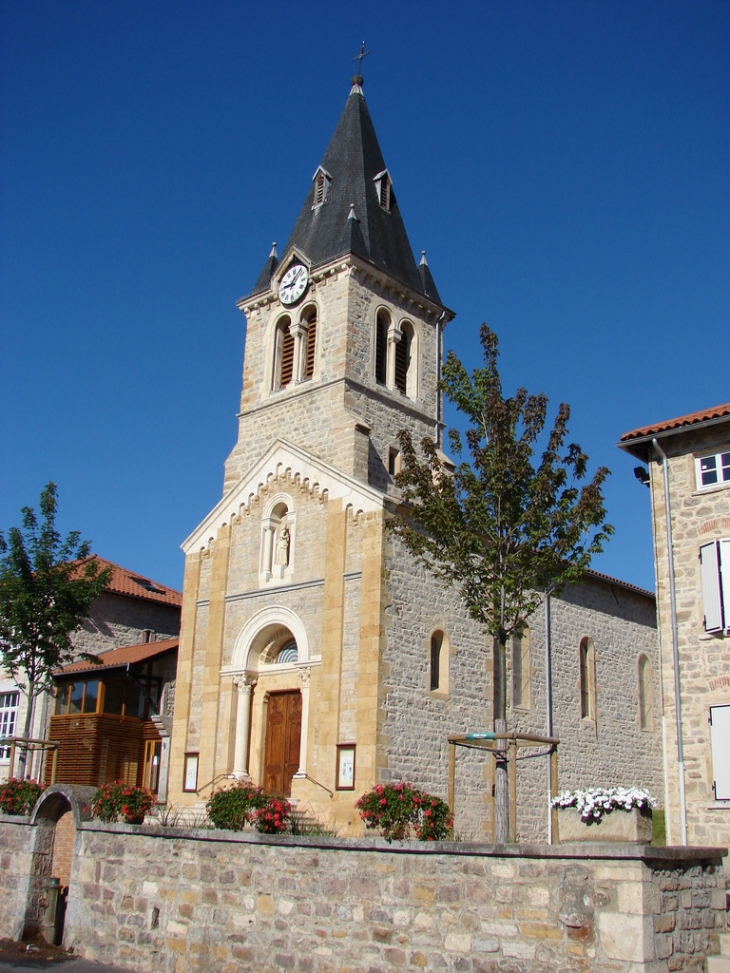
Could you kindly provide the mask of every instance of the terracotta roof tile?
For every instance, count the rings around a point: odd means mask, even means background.
[[[620,438],[621,443],[629,442],[634,439],[682,428],[715,419],[730,417],[730,403],[720,405],[692,413],[677,418],[645,426],[623,434]]]
[[[91,559],[95,560],[104,568],[109,567],[112,571],[111,581],[106,590],[127,596],[179,607],[182,603],[182,593],[150,579],[136,572],[132,572],[96,555],[91,555]]]
[[[125,646],[99,654],[100,664],[95,664],[85,659],[68,665],[56,671],[54,675],[59,676],[77,672],[100,671],[138,663],[177,648],[179,644],[179,638],[149,642],[130,646]]]

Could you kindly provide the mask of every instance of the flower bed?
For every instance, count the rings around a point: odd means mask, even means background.
[[[214,792],[206,805],[208,816],[215,828],[238,831],[242,830],[248,824],[262,833],[274,834],[286,831],[289,825],[291,810],[289,802],[284,799],[266,794],[261,788],[246,782],[239,782],[231,787]]]
[[[123,781],[115,781],[99,787],[92,800],[91,809],[94,816],[105,822],[117,822],[120,817],[128,823],[142,823],[146,814],[156,804],[156,795],[148,789],[127,784]]]
[[[43,785],[34,780],[11,778],[0,784],[0,813],[12,815],[25,815],[29,814],[44,789]]]
[[[560,841],[575,841],[598,840],[635,842],[650,842],[652,838],[652,810],[657,803],[650,793],[642,789],[617,787],[608,789],[598,788],[562,793],[551,801],[551,806],[557,808],[560,813],[558,829]]]
[[[378,784],[358,800],[355,805],[367,829],[378,829],[387,841],[407,839],[412,830],[420,841],[444,840],[451,837],[453,832],[453,817],[447,804],[439,798],[419,790],[408,783],[402,781],[396,784]]]

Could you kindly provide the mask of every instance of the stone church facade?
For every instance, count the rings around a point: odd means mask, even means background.
[[[238,440],[226,463],[223,499],[183,544],[186,560],[169,789],[171,803],[198,808],[231,776],[252,780],[269,791],[285,794],[339,833],[361,834],[362,826],[353,803],[377,781],[404,779],[446,797],[450,735],[492,728],[492,643],[463,609],[458,595],[417,568],[385,525],[399,499],[393,480],[399,464],[397,434],[405,427],[417,442],[427,435],[440,443],[443,430],[438,383],[445,327],[454,315],[442,302],[424,255],[417,266],[358,79],[354,79],[348,100],[280,260],[273,249],[251,294],[239,303],[247,322]],[[653,595],[616,580],[594,574],[551,602],[553,727],[560,744],[561,786],[636,783],[661,792],[659,717],[651,701],[639,712],[638,672],[653,687],[658,665]],[[545,620],[541,615],[511,651],[510,727],[546,732]],[[492,757],[465,750],[456,761],[456,829],[466,837],[492,839]],[[547,820],[547,763],[538,751],[519,763],[518,837],[544,837]]]

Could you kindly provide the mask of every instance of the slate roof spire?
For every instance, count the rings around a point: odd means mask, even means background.
[[[353,78],[350,94],[283,252],[282,260],[294,246],[310,260],[313,269],[349,252],[354,253],[405,284],[415,291],[441,304],[430,272],[419,272],[399,209],[397,199],[378,142],[362,90],[362,77],[358,74]],[[270,258],[258,278],[253,294],[269,288],[273,264]],[[326,186],[321,182],[326,175]],[[388,180],[384,190],[383,180]]]

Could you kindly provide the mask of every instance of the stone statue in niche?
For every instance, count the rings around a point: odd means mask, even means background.
[[[290,532],[285,521],[280,529],[276,544],[275,565],[281,567],[287,567],[289,563],[289,554]]]

